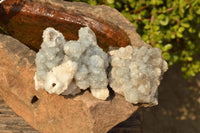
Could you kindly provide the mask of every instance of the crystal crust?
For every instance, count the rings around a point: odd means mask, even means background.
[[[77,40],[66,41],[61,33],[52,28],[47,28],[43,33],[43,42],[39,51],[36,55],[36,71],[34,79],[35,81],[35,90],[44,89],[49,93],[53,93],[65,95],[75,95],[88,88],[90,88],[91,94],[95,97],[104,100],[109,97],[108,83],[115,93],[123,95],[128,102],[136,104],[139,103],[148,103],[153,105],[157,105],[157,89],[163,74],[167,69],[167,63],[162,57],[162,53],[160,49],[156,48],[138,47],[128,46],[109,51],[108,54],[105,52],[98,46],[95,34],[89,27],[84,27],[79,30],[79,39]]]
[[[44,31],[43,36],[43,42],[39,51],[36,55],[36,73],[34,78],[35,80],[36,91],[40,88],[45,90],[50,93],[53,93],[67,95],[71,94],[74,95],[80,92],[80,89],[86,90],[84,89],[90,88],[92,95],[97,98],[105,100],[109,96],[109,92],[107,88],[108,80],[106,72],[106,68],[108,67],[108,54],[103,51],[97,44],[96,37],[93,31],[90,28],[86,27],[79,30],[79,40],[75,41],[66,41],[61,33],[52,28],[48,28]]]
[[[111,58],[111,67],[112,67],[109,78],[109,83],[111,87],[115,92],[120,93],[120,94],[125,96],[126,100],[131,103],[137,104],[138,103],[148,103],[157,104],[157,89],[160,83],[161,78],[163,73],[167,70],[167,65],[166,61],[162,58],[161,50],[157,48],[148,48],[143,46],[139,48],[133,48],[132,46],[128,46],[124,48],[122,47],[117,50],[113,50],[109,52],[109,54]]]

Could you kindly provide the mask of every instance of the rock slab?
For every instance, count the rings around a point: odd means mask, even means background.
[[[31,126],[26,123],[28,122],[25,122],[23,118],[20,117],[14,113],[12,109],[8,107],[8,105],[4,102],[2,98],[0,96],[0,133],[22,133],[22,131],[26,133],[38,133],[38,131],[34,130]]]
[[[0,76],[0,95],[6,102],[18,115],[23,117],[31,126],[40,132],[45,133],[80,133],[103,133],[108,131],[114,126],[130,117],[138,108],[138,106],[134,106],[126,101],[122,96],[116,94],[112,100],[105,101],[99,100],[95,98],[87,91],[80,95],[73,98],[67,98],[54,94],[49,94],[42,90],[36,91],[35,89],[33,77],[35,73],[35,65],[34,61],[35,57],[35,52],[31,50],[27,47],[18,41],[9,36],[4,35],[0,35]]]

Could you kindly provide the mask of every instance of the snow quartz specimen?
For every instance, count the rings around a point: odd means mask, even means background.
[[[106,68],[108,67],[108,54],[103,51],[97,44],[96,37],[93,31],[87,27],[79,29],[79,41],[66,41],[61,33],[52,28],[48,28],[44,31],[43,36],[43,42],[39,51],[36,56],[36,73],[34,78],[35,80],[36,91],[40,88],[45,90],[50,93],[54,93],[58,94],[69,95],[69,94],[74,95],[80,92],[80,89],[86,90],[84,89],[90,88],[92,95],[97,98],[105,100],[109,96],[109,92],[107,88],[108,80],[106,72]]]
[[[112,50],[106,53],[98,46],[95,34],[89,27],[84,27],[79,30],[79,40],[75,41],[66,41],[61,33],[52,28],[47,28],[43,34],[43,42],[39,51],[36,55],[36,72],[34,77],[36,90],[43,89],[51,94],[53,93],[65,95],[75,95],[81,92],[79,91],[90,88],[92,96],[104,100],[110,95],[107,87],[109,83],[111,87],[118,94],[124,95],[126,100],[131,103],[137,104],[138,103],[149,103],[154,105],[157,104],[157,91],[162,75],[167,69],[167,64],[161,55],[161,51],[157,48],[148,48],[143,46],[139,48],[133,48],[131,45],[117,50]],[[108,67],[112,70],[107,73]],[[110,66],[108,65],[110,60]]]
[[[152,105],[156,105],[158,104],[157,99],[157,89],[160,83],[161,77],[166,70],[168,69],[166,61],[164,61],[161,55],[161,50],[157,48],[152,48],[148,49],[147,47],[134,48],[131,46],[127,46],[127,47],[116,50],[110,51],[109,53],[111,57],[111,64],[112,68],[109,78],[110,76],[110,85],[113,90],[118,93],[125,96],[125,98],[128,102],[133,103],[151,103]]]

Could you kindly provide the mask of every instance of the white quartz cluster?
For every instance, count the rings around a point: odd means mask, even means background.
[[[41,45],[41,49],[39,51],[36,55],[36,61],[35,59],[36,67],[36,73],[34,78],[35,80],[35,86],[36,90],[45,88],[45,82],[48,82],[47,77],[48,72],[50,72],[55,67],[56,67],[62,63],[64,57],[64,53],[63,49],[64,45],[66,42],[63,35],[59,32],[55,30],[52,28],[47,28],[43,33],[43,41]]]
[[[64,62],[69,60],[77,63],[78,68],[74,76],[74,81],[77,87],[84,90],[88,88],[90,88],[92,95],[100,99],[104,99],[104,100],[109,96],[109,92],[107,87],[108,83],[108,80],[106,70],[108,66],[108,54],[103,51],[97,44],[96,37],[94,33],[90,28],[86,27],[87,28],[81,28],[79,31],[79,40],[77,41],[68,41],[64,47],[65,55]]]
[[[50,93],[53,93],[65,95],[74,95],[85,89],[89,88],[93,96],[99,99],[105,100],[109,96],[108,83],[114,91],[124,96],[127,101],[134,104],[141,103],[146,103],[157,104],[157,89],[163,73],[167,70],[167,63],[163,59],[161,55],[161,50],[154,48],[140,47],[140,48],[129,46],[116,50],[112,50],[106,53],[98,46],[95,34],[89,27],[84,27],[79,30],[79,40],[75,41],[66,41],[61,33],[52,28],[47,28],[43,34],[43,42],[39,51],[36,55],[36,63],[35,84],[36,90],[43,89]]]
[[[35,82],[36,90],[40,88],[45,90],[50,93],[53,93],[66,95],[79,93],[81,89],[86,90],[84,89],[90,88],[92,95],[97,98],[105,100],[109,96],[109,92],[107,88],[108,82],[107,73],[106,75],[106,70],[108,66],[108,56],[97,44],[96,37],[93,31],[90,28],[86,27],[79,30],[79,41],[66,41],[61,33],[52,28],[48,28],[44,31],[43,36],[43,42],[40,50],[36,55],[36,73],[34,78]]]
[[[167,70],[167,65],[166,61],[162,58],[161,50],[157,48],[148,48],[143,46],[139,48],[133,48],[132,46],[128,46],[124,48],[122,47],[117,50],[113,50],[109,52],[111,59],[111,63],[112,69],[110,73],[109,79],[110,79],[109,83],[112,89],[116,92],[125,96],[126,100],[131,103],[137,104],[138,103],[152,103],[153,105],[157,104],[157,89],[160,83],[161,77],[163,73]]]

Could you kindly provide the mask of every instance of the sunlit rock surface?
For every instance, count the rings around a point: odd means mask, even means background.
[[[121,95],[117,94],[115,96],[112,100],[106,101],[100,100],[92,96],[88,90],[83,93],[82,95],[78,95],[73,98],[65,98],[61,96],[53,94],[54,95],[49,94],[44,90],[40,90],[40,88],[37,92],[34,88],[35,87],[33,77],[35,73],[35,57],[36,53],[23,44],[17,40],[9,36],[0,34],[0,57],[1,61],[0,66],[0,82],[1,80],[0,89],[0,95],[13,110],[39,132],[43,133],[107,133],[112,128],[119,123],[129,118],[133,113],[137,111],[139,106],[134,106],[126,101]],[[19,129],[24,125],[19,121],[20,119],[16,117],[12,118],[13,116],[10,111],[6,115],[3,113],[8,111],[3,110],[0,123],[4,125],[0,129],[0,133],[23,132]],[[25,125],[24,130],[25,129],[24,133],[34,133]],[[8,127],[12,127],[13,122],[17,122],[18,124],[14,126],[16,129],[12,128],[10,132]],[[12,123],[6,120],[6,116],[9,116],[10,116],[8,120],[13,119]]]
[[[47,92],[52,93],[67,95],[71,94],[72,95],[79,93],[81,89],[86,90],[84,89],[90,88],[92,95],[97,98],[105,100],[109,96],[109,92],[107,88],[108,80],[106,72],[106,68],[108,67],[108,56],[97,44],[96,37],[93,31],[90,28],[86,27],[79,30],[79,41],[66,41],[61,33],[52,28],[48,28],[44,31],[43,36],[43,42],[39,51],[36,56],[36,65],[37,67],[35,77],[34,76],[35,82],[36,90],[40,88],[41,89],[45,89]]]
[[[157,103],[157,89],[160,83],[161,78],[163,73],[167,70],[167,65],[166,61],[162,58],[161,50],[157,48],[146,48],[148,47],[133,48],[132,46],[128,46],[124,48],[120,48],[117,50],[113,50],[109,52],[111,59],[111,63],[112,69],[109,76],[110,80],[110,85],[113,90],[118,93],[124,95],[126,100],[131,103],[137,104],[138,103],[150,103],[154,105],[158,104]]]

